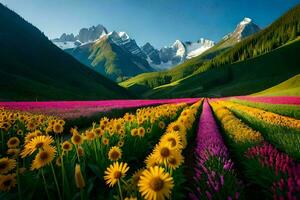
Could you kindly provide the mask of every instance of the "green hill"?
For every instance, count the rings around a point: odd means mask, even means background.
[[[92,69],[113,80],[119,82],[127,79],[138,74],[154,71],[154,69],[150,67],[146,60],[139,57],[129,52],[117,45],[112,42],[106,38],[102,38],[102,39],[94,43],[90,43],[73,49],[64,50],[76,58],[76,59]]]
[[[147,90],[143,95],[147,97],[167,97],[190,96],[195,96],[206,95],[211,96],[234,95],[249,94],[266,88],[285,80],[298,73],[299,60],[297,54],[299,41],[295,41],[295,43],[283,49],[279,48],[294,41],[300,34],[300,4],[289,11],[265,29],[243,40],[232,47],[223,51],[212,59],[201,64],[203,65],[195,66],[196,70],[193,74],[163,85],[158,86],[151,90]],[[135,91],[132,85],[122,85],[127,87],[131,90]],[[219,49],[224,49],[222,43],[219,43]],[[204,61],[206,56],[201,55]],[[273,77],[268,75],[273,73]],[[293,49],[297,49],[295,53]],[[235,74],[237,72],[240,74]]]
[[[297,75],[277,85],[260,92],[253,94],[255,96],[300,96],[300,74]]]
[[[300,49],[300,40],[296,40],[292,42],[268,53],[254,58],[215,68],[208,70],[202,73],[199,73],[185,79],[183,79],[171,84],[158,87],[144,94],[144,96],[153,98],[162,97],[178,97],[189,96],[193,97],[204,96],[225,96],[244,95],[254,93],[265,89],[275,85],[295,75],[300,73],[300,59],[299,55]]]
[[[73,57],[61,50],[45,37],[43,33],[8,8],[0,4],[0,78],[0,100],[54,100],[101,99],[124,98],[129,98],[128,91],[120,87],[113,82],[102,76],[78,62]]]

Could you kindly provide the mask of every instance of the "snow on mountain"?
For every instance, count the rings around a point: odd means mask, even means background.
[[[108,32],[106,28],[101,25],[93,26],[89,28],[82,28],[76,36],[72,34],[62,34],[60,38],[53,39],[52,42],[62,49],[68,49],[80,47],[87,44],[92,44],[103,39],[108,39],[108,41],[113,43],[120,47],[124,50],[130,52],[130,53],[143,59],[147,62],[153,67],[157,69],[165,69],[179,64],[183,62],[188,59],[192,58],[201,54],[205,51],[213,46],[214,42],[212,41],[201,38],[201,39],[195,42],[184,42],[177,40],[169,46],[165,46],[159,50],[155,48],[149,43],[147,43],[143,46],[139,47],[134,39],[130,38],[130,36],[125,32],[118,32],[116,31]]]
[[[202,38],[196,42],[185,42],[186,47],[187,51],[187,57],[185,58],[189,59],[200,55],[204,52],[210,48],[214,46],[215,43],[213,41]]]
[[[231,39],[233,43],[234,42],[238,42],[247,37],[261,30],[261,28],[250,19],[251,18],[245,17],[236,27],[234,31],[234,32],[228,34],[223,37],[223,40],[226,40]]]
[[[110,41],[123,48],[131,53],[140,57],[144,59],[148,58],[147,57],[145,54],[137,44],[135,40],[129,37],[129,35],[125,32],[119,32],[113,31],[109,33],[100,37],[100,39],[104,37],[108,38]]]
[[[151,66],[155,68],[164,69],[169,68],[175,65],[177,65],[183,62],[188,59],[195,57],[201,54],[205,51],[214,46],[214,42],[212,41],[201,38],[201,39],[195,42],[183,42],[179,40],[176,40],[172,45],[163,47],[159,50],[155,49],[153,46],[148,43],[143,46],[142,49],[144,52],[148,57],[148,61]]]
[[[104,26],[100,25],[96,25],[98,26],[93,26],[88,28],[84,28],[80,29],[79,33],[75,36],[72,34],[68,34],[64,33],[58,38],[53,39],[52,42],[62,49],[74,48],[80,46],[80,45],[95,41],[96,40],[103,35],[107,34],[107,30]]]

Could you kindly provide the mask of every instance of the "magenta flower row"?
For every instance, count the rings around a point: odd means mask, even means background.
[[[189,196],[193,199],[203,199],[203,195],[205,194],[207,199],[213,199],[214,194],[219,193],[222,188],[226,183],[224,183],[224,175],[228,172],[234,175],[233,164],[229,156],[228,150],[224,143],[218,128],[218,126],[213,116],[212,111],[207,101],[204,101],[203,106],[203,110],[200,118],[196,141],[196,147],[195,151],[197,160],[195,167],[195,175],[194,180],[196,181],[196,185],[195,192]],[[216,169],[207,162],[212,159],[216,162],[224,168],[222,169]],[[229,196],[225,197],[227,199],[237,199],[240,193],[236,192],[233,197]],[[201,189],[202,184],[198,184],[201,180],[203,183],[203,177],[207,177],[207,181],[206,179],[204,185]],[[205,189],[205,191],[202,190]]]

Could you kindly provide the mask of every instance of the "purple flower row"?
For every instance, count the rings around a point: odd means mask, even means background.
[[[259,163],[261,168],[269,169],[273,171],[276,177],[272,177],[274,181],[270,189],[273,195],[273,199],[277,200],[285,199],[292,200],[296,200],[300,198],[300,164],[296,164],[293,159],[286,154],[278,151],[275,147],[270,144],[265,143],[262,145],[256,146],[251,148],[247,150],[245,154],[248,159],[256,159]]]
[[[245,100],[255,102],[267,103],[274,104],[285,104],[300,105],[300,97],[292,96],[286,96],[270,97],[258,96],[254,97],[250,96],[238,96],[234,97],[242,100]]]
[[[196,141],[196,147],[195,151],[197,160],[195,167],[195,174],[194,179],[196,182],[196,187],[193,194],[190,195],[192,199],[213,199],[217,198],[226,199],[237,199],[239,196],[239,189],[240,184],[237,179],[235,173],[233,169],[233,163],[229,156],[228,150],[224,143],[215,120],[213,116],[212,111],[206,99],[203,104],[203,109],[202,114],[200,118]],[[216,197],[213,195],[217,195]]]

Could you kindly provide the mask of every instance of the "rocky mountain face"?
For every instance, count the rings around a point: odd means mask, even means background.
[[[234,31],[234,32],[228,34],[223,37],[224,42],[225,41],[227,40],[231,42],[231,43],[235,43],[239,42],[243,39],[251,35],[260,31],[261,29],[258,25],[253,22],[251,18],[245,17],[236,27]]]
[[[107,29],[104,26],[100,25],[96,25],[98,26],[94,26],[87,28],[81,28],[79,32],[75,37],[73,33],[69,34],[64,33],[58,38],[53,39],[52,42],[56,45],[62,49],[74,48],[86,43],[95,41],[96,40],[103,35],[107,34],[108,33]]]
[[[141,48],[148,57],[147,59],[151,66],[152,66],[159,69],[165,69],[179,64],[183,62],[188,59],[195,57],[201,54],[205,51],[214,46],[214,42],[212,41],[201,38],[201,39],[195,42],[189,42],[191,41],[183,42],[179,40],[176,40],[172,45],[164,47],[159,50],[155,49],[150,43],[147,43]]]

